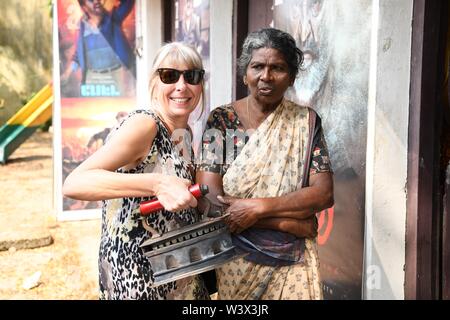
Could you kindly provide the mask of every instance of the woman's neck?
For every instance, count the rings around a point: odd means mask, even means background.
[[[161,112],[158,112],[158,114],[161,119],[164,123],[167,128],[170,132],[171,135],[175,130],[180,129],[187,129],[188,127],[188,123],[187,119],[183,118],[176,118],[168,116]]]
[[[266,117],[271,113],[279,106],[283,99],[279,100],[277,103],[273,104],[266,104],[262,103],[257,100],[252,98],[252,96],[248,96],[247,98],[250,106],[250,111],[252,111],[257,112],[262,114]]]
[[[245,102],[246,106],[247,112],[248,117],[250,117],[254,119],[250,122],[255,122],[257,126],[265,120],[278,106],[281,102],[283,100],[281,100],[275,104],[263,104],[249,96],[248,95]]]

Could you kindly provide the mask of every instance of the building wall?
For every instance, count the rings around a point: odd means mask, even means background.
[[[148,105],[149,101],[149,91],[148,93],[149,76],[153,60],[158,50],[161,46],[163,42],[163,9],[161,0],[140,0],[136,2],[137,9],[136,28],[136,46],[139,53],[137,57],[137,94],[138,106],[142,107]]]
[[[233,1],[213,1],[210,2],[211,26],[211,33],[210,37],[211,49],[211,110],[223,104],[231,102],[232,96],[232,86],[233,82],[232,75],[232,37]]]
[[[5,123],[23,104],[32,94],[37,92],[47,83],[51,80],[52,60],[52,31],[51,8],[48,0],[31,0],[27,1],[12,0],[8,1],[0,1],[0,11],[2,15],[0,22],[0,124]]]
[[[404,299],[404,284],[406,204],[407,158],[408,145],[409,93],[410,76],[412,3],[410,0],[373,0],[372,38],[371,49],[371,67],[369,85],[368,127],[366,173],[366,190],[365,267],[363,298],[368,299]]]

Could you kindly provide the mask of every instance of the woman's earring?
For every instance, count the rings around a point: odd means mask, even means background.
[[[244,75],[243,80],[244,85],[248,86],[246,85],[248,85],[246,75],[245,77]]]

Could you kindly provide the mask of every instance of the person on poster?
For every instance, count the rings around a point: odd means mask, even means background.
[[[202,52],[200,33],[200,18],[195,12],[193,6],[193,0],[185,0],[184,15],[180,22],[179,34],[177,38],[178,40],[189,44],[196,48],[199,53],[203,53]]]
[[[299,104],[311,105],[321,117],[333,166],[335,190],[347,190],[335,193],[335,216],[340,218],[335,220],[329,243],[321,249],[323,277],[324,283],[333,290],[331,294],[329,290],[326,298],[339,299],[360,299],[362,285],[360,276],[363,271],[364,217],[364,196],[366,168],[367,114],[370,61],[370,42],[372,27],[369,17],[371,10],[370,1],[298,0],[279,0],[274,7],[274,26],[290,33],[294,36],[298,47],[305,53],[305,63],[302,71],[286,97]],[[329,270],[340,269],[338,274]]]
[[[140,245],[153,236],[152,231],[162,234],[200,220],[200,216],[196,208],[197,201],[187,188],[194,182],[193,163],[174,146],[184,145],[188,148],[186,139],[173,141],[176,132],[190,133],[188,126],[188,117],[199,103],[203,106],[204,74],[202,59],[196,50],[184,43],[174,42],[163,46],[156,55],[151,72],[149,89],[151,103],[150,108],[131,112],[118,128],[112,131],[105,144],[72,172],[64,182],[63,190],[64,196],[79,200],[103,201],[102,212],[102,232],[99,256],[100,299],[210,299],[201,276],[192,276],[153,288],[152,268]],[[164,208],[142,220],[139,211],[140,203],[149,199],[156,196]]]
[[[68,82],[72,74],[79,72],[78,78],[81,79],[80,90],[80,97],[95,97],[134,96],[135,78],[135,59],[130,45],[122,29],[122,23],[132,10],[134,6],[135,0],[122,0],[119,5],[108,12],[105,8],[102,0],[77,0],[84,14],[79,24],[79,31],[76,44],[76,49],[71,63],[61,76],[63,85]]]
[[[355,1],[309,0],[284,0],[274,7],[274,26],[293,35],[297,45],[305,54],[304,70],[300,73],[293,87],[287,91],[287,97],[296,103],[313,107],[322,118],[324,127],[327,128],[327,140],[330,150],[334,150],[332,157],[333,165],[335,170],[345,170],[350,167],[362,178],[365,174],[362,164],[365,160],[366,113],[368,80],[367,72],[370,43],[370,25],[363,14],[358,15],[354,13],[367,12],[367,2]],[[334,107],[330,107],[331,102]]]
[[[293,85],[303,60],[303,54],[290,34],[273,28],[266,28],[249,34],[244,42],[238,63],[238,69],[250,93],[247,97],[213,110],[209,117],[203,139],[203,157],[196,174],[196,182],[209,185],[210,193],[205,196],[217,205],[221,203],[226,206],[225,214],[229,214],[226,221],[233,236],[233,243],[245,256],[234,260],[216,269],[218,281],[218,298],[226,300],[235,299],[323,299],[319,271],[319,261],[316,239],[315,213],[333,206],[333,181],[328,152],[319,116],[313,128],[309,120],[315,113],[312,109],[294,103],[284,98],[287,89]],[[223,150],[223,157],[217,158],[217,150]],[[309,148],[310,134],[313,139]],[[310,160],[303,159],[307,153]],[[308,223],[314,227],[312,233]],[[304,181],[310,182],[303,188]],[[216,194],[219,202],[214,201]]]

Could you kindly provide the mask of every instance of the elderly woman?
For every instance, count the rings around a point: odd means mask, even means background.
[[[63,189],[65,196],[81,200],[104,200],[102,210],[102,231],[99,258],[100,297],[104,299],[208,299],[209,296],[200,277],[194,276],[154,288],[152,286],[152,267],[139,246],[152,235],[146,230],[152,228],[161,234],[185,224],[191,224],[198,221],[197,201],[187,189],[193,182],[192,164],[184,155],[180,155],[179,141],[172,141],[172,133],[176,130],[188,130],[188,118],[203,97],[204,83],[203,79],[204,73],[200,56],[192,47],[179,43],[170,43],[160,49],[154,61],[150,82],[151,108],[132,112],[109,137],[106,144],[84,162],[67,177]],[[148,226],[144,227],[138,211],[140,202],[147,200],[151,196],[157,196],[164,208],[147,219]]]
[[[315,238],[316,232],[315,213],[333,205],[333,183],[327,148],[319,119],[313,110],[284,99],[285,91],[293,85],[304,56],[290,35],[277,29],[268,28],[249,34],[244,43],[238,64],[244,83],[248,87],[249,95],[241,100],[217,108],[210,114],[203,140],[203,158],[196,175],[197,182],[208,184],[210,188],[210,201],[216,194],[221,203],[226,205],[227,220],[236,247],[246,255],[222,266],[217,270],[218,298],[223,299],[323,299],[319,273],[319,261]]]

